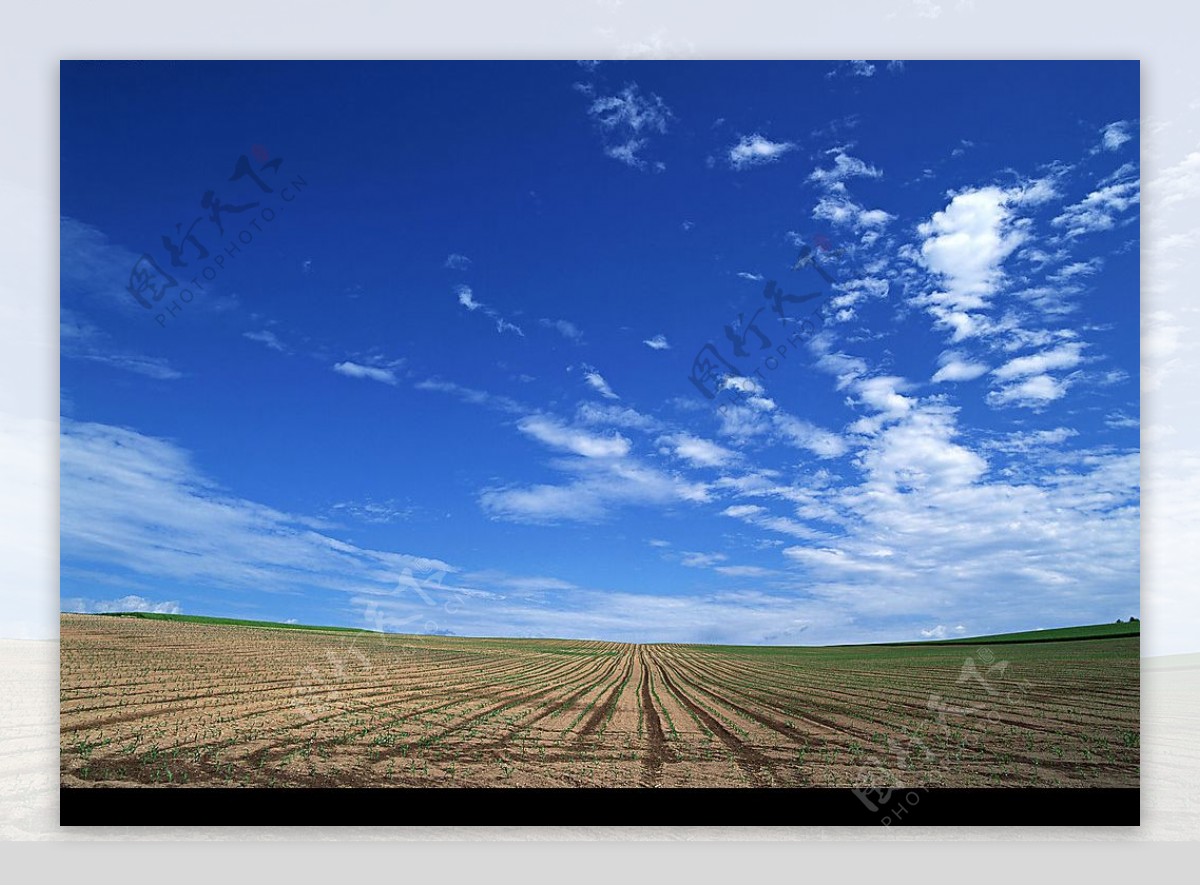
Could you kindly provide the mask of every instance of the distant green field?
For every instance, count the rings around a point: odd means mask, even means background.
[[[942,646],[1066,641],[1140,636],[1140,621],[1058,628],[991,635],[947,639],[820,647],[790,646],[724,646],[718,647],[733,652],[739,651],[758,655],[787,655],[792,649],[823,650],[852,649],[870,646]],[[132,612],[102,614],[111,617],[134,618],[187,623],[242,626],[256,628],[359,633],[364,629],[341,627],[309,625],[204,616]],[[511,641],[527,646],[532,642],[546,642],[550,637],[537,641],[529,640]],[[709,644],[686,644],[698,648],[705,648]],[[576,651],[562,654],[584,654]],[[564,652],[556,646],[552,651]]]
[[[125,618],[132,618],[200,624],[227,625],[275,629],[344,632],[360,633],[363,629],[344,627],[320,626],[216,617],[189,615],[136,612],[118,612],[114,613],[101,613],[105,616]]]

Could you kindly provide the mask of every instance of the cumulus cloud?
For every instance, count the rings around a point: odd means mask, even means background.
[[[733,169],[740,170],[777,161],[784,154],[796,148],[792,142],[774,142],[758,133],[748,136],[741,136],[738,142],[728,150],[728,162]]]
[[[918,232],[924,239],[920,248],[921,260],[930,271],[943,277],[948,285],[945,291],[933,295],[932,300],[952,310],[964,311],[986,307],[987,299],[996,289],[1002,276],[1001,264],[1024,239],[1024,235],[1013,227],[1008,194],[995,186],[957,193],[946,208],[935,213],[930,220],[919,225]]]

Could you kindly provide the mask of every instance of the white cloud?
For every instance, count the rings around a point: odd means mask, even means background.
[[[264,593],[317,594],[316,601],[327,600],[329,592],[390,588],[403,569],[455,571],[441,560],[356,547],[322,533],[323,522],[230,495],[198,471],[188,453],[169,442],[127,429],[63,419],[61,438],[61,524],[64,594],[71,592],[71,563],[107,563],[116,578],[125,572],[159,581],[167,580],[202,589],[214,605],[222,590],[235,599],[248,585]]]
[[[764,578],[776,575],[778,571],[756,566],[742,565],[733,565],[731,566],[718,566],[714,567],[714,571],[723,576],[735,578]]]
[[[1105,150],[1114,151],[1133,138],[1130,132],[1131,126],[1131,121],[1120,121],[1107,124],[1101,130],[1101,147]]]
[[[939,358],[940,367],[930,380],[934,383],[965,381],[969,381],[980,377],[988,371],[987,365],[971,360],[961,353],[956,351],[946,351]]]
[[[885,418],[896,418],[907,414],[916,401],[899,392],[906,389],[910,386],[904,379],[896,376],[875,376],[857,381],[854,385],[854,389],[858,395],[861,403],[874,409]]]
[[[602,396],[607,399],[619,399],[619,397],[600,373],[594,368],[585,364],[582,366],[583,372],[583,376],[586,383]]]
[[[1116,226],[1117,217],[1140,202],[1140,184],[1135,176],[1107,185],[1091,192],[1080,202],[1069,207],[1061,214],[1052,220],[1053,225],[1066,228],[1066,237],[1071,238],[1099,231],[1110,230]]]
[[[720,553],[682,552],[680,563],[685,567],[700,568],[707,568],[728,559],[727,555]]]
[[[68,356],[108,365],[156,380],[175,380],[183,377],[183,373],[173,368],[166,359],[133,354],[72,353]]]
[[[1008,380],[1033,375],[1039,375],[1051,370],[1066,369],[1072,368],[1081,362],[1083,345],[1077,342],[1069,342],[1053,349],[1012,359],[993,371],[993,375],[1000,380]]]
[[[332,368],[336,372],[354,378],[369,379],[391,385],[397,385],[397,378],[391,369],[363,365],[348,361],[335,364]]]
[[[519,337],[524,337],[524,332],[520,327],[504,318],[495,310],[475,299],[473,291],[470,286],[460,285],[455,287],[458,303],[472,313],[479,310],[495,322],[498,334],[510,331],[516,333]]]
[[[78,598],[72,598],[64,601],[63,611],[90,613],[138,612],[162,614],[181,614],[181,609],[178,601],[166,601],[156,602],[137,595],[127,595],[119,599],[97,601]]]
[[[1154,198],[1154,205],[1163,208],[1195,196],[1200,192],[1200,151],[1192,151],[1179,163],[1166,169],[1149,184]]]
[[[1039,407],[1065,396],[1068,386],[1066,382],[1055,379],[1048,375],[1041,374],[1029,377],[1017,383],[1003,387],[989,393],[987,399],[991,405],[1012,405]]]
[[[165,381],[183,378],[183,373],[172,367],[166,358],[123,352],[116,347],[109,336],[78,313],[64,306],[60,311],[60,344],[62,356],[74,359],[82,359],[102,364],[157,380]]]
[[[918,232],[924,239],[920,249],[921,262],[933,273],[942,277],[946,284],[945,289],[926,296],[919,301],[959,314],[987,307],[989,298],[998,288],[1003,278],[1002,263],[1024,239],[1024,234],[1012,224],[1013,218],[1009,207],[1010,193],[994,186],[980,189],[965,191],[954,196],[946,209],[936,212],[930,220],[919,225]],[[953,323],[943,317],[943,323]]]
[[[847,449],[846,441],[837,434],[805,420],[781,413],[774,416],[774,426],[785,442],[792,446],[810,451],[822,459],[833,458],[843,455]]]
[[[870,447],[859,456],[859,463],[867,475],[867,487],[895,492],[900,487],[922,490],[948,490],[968,486],[980,478],[987,468],[986,460],[968,448],[953,441],[958,434],[954,419],[955,410],[947,407],[924,405],[917,409],[904,409],[903,420],[884,429]]]
[[[629,84],[617,95],[598,97],[590,105],[588,113],[606,135],[605,154],[636,169],[654,168],[660,170],[665,167],[660,163],[650,164],[639,155],[648,143],[650,134],[665,134],[672,114],[661,98],[654,94],[644,95],[636,84]]]
[[[1056,446],[1078,435],[1076,430],[1064,427],[1057,428],[1014,432],[988,444],[989,448],[1004,452],[1025,453],[1048,447]]]
[[[617,434],[600,436],[566,426],[549,417],[541,416],[529,416],[518,422],[518,428],[524,433],[549,446],[567,451],[586,458],[606,458],[623,457],[629,453],[631,445],[629,440]]]
[[[839,148],[830,151],[834,156],[834,164],[832,168],[828,169],[817,168],[808,176],[808,180],[824,188],[831,190],[842,190],[846,179],[853,177],[864,177],[877,179],[882,177],[882,172],[878,169],[857,158],[852,157]]]
[[[665,445],[666,450],[698,467],[716,467],[725,465],[737,457],[736,453],[710,441],[681,433],[662,438],[659,442]]]
[[[939,624],[931,629],[924,629],[920,630],[920,634],[923,638],[930,639],[945,639],[948,635],[948,630],[946,626]]]
[[[452,253],[447,256],[444,263],[444,267],[448,269],[459,270],[466,270],[472,264],[471,259],[464,255],[456,253]]]
[[[869,210],[843,195],[827,195],[823,195],[811,213],[814,219],[828,221],[832,224],[846,226],[856,231],[865,230],[879,230],[896,217],[880,209]]]
[[[731,167],[738,170],[773,162],[777,160],[784,154],[796,148],[792,142],[773,142],[758,133],[748,136],[743,136],[728,150],[728,160]]]
[[[1076,278],[1091,276],[1098,272],[1103,265],[1103,258],[1095,257],[1086,261],[1078,261],[1065,265],[1048,278],[1052,283],[1064,284]]]
[[[265,345],[269,348],[281,352],[286,353],[287,349],[274,333],[268,330],[264,330],[253,332],[244,332],[242,336],[249,340],[259,342]]]
[[[719,433],[740,443],[755,437],[769,434],[773,426],[767,411],[755,407],[735,404],[724,406],[717,411],[721,421]]]
[[[581,459],[567,466],[579,475],[575,480],[561,485],[543,484],[527,487],[489,488],[480,493],[479,502],[485,513],[495,518],[528,523],[545,523],[563,521],[592,522],[606,518],[614,508],[625,506],[667,506],[683,503],[701,503],[710,499],[707,487],[645,465],[627,457],[601,459]]]
[[[664,334],[657,334],[651,338],[643,341],[646,346],[654,350],[665,350],[671,347]]]
[[[556,330],[563,338],[572,341],[580,341],[582,338],[582,333],[575,324],[567,320],[559,319],[541,318],[538,323],[544,327]]]
[[[455,289],[458,299],[458,303],[470,311],[474,311],[483,306],[478,302],[474,299],[472,288],[465,285],[460,285]]]
[[[837,65],[826,74],[826,79],[831,79],[841,74],[851,77],[859,77],[868,78],[873,76],[876,70],[874,65],[864,60],[851,60]],[[888,64],[889,71],[895,72],[892,67],[893,63]]]
[[[737,276],[743,279],[754,282],[760,282],[765,279],[763,275],[742,271],[738,272]]]
[[[584,402],[579,405],[576,412],[576,420],[583,423],[595,425],[609,425],[648,432],[653,432],[660,428],[661,423],[658,419],[642,414],[631,408],[610,404],[599,404],[592,402]]]
[[[722,387],[725,389],[734,390],[743,393],[756,394],[760,395],[764,393],[764,389],[759,382],[747,376],[727,376],[724,380]]]

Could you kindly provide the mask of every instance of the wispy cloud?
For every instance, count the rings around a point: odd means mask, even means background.
[[[78,597],[63,599],[61,606],[63,612],[92,613],[137,612],[164,614],[178,614],[182,612],[178,601],[152,601],[137,595],[127,595],[113,600],[94,600]]]
[[[1043,373],[1052,370],[1073,368],[1082,361],[1082,343],[1070,342],[1055,348],[1030,355],[1014,358],[993,371],[993,375],[998,379],[1005,381]]]
[[[497,333],[512,332],[519,336],[524,338],[524,332],[520,327],[505,318],[496,310],[476,299],[472,288],[466,285],[457,285],[454,290],[457,296],[458,303],[472,313],[478,311],[495,321]]]
[[[1133,138],[1131,131],[1133,127],[1132,121],[1117,121],[1105,125],[1101,131],[1101,140],[1097,150],[1116,151],[1124,144]]]
[[[834,161],[832,168],[816,168],[808,175],[808,180],[824,188],[831,190],[844,190],[844,180],[855,177],[862,177],[877,179],[882,177],[882,171],[858,158],[850,156],[840,147],[827,152],[833,155]]]
[[[465,270],[469,268],[472,263],[471,259],[464,255],[457,253],[451,253],[446,257],[443,267],[447,269],[458,270]]]
[[[530,416],[518,422],[518,428],[524,433],[546,445],[567,451],[586,458],[603,458],[622,457],[629,453],[631,445],[629,440],[617,434],[602,436],[567,426],[547,416]]]
[[[439,559],[355,547],[316,530],[316,521],[228,494],[197,470],[189,453],[168,442],[127,429],[63,419],[61,441],[62,489],[61,520],[63,556],[107,564],[137,575],[183,582],[190,586],[239,593],[250,583],[264,592],[299,594],[320,590],[349,592],[364,587],[383,589],[393,586],[401,569],[455,571]]]
[[[471,287],[465,285],[461,285],[455,288],[459,304],[470,311],[475,311],[482,307],[482,303],[475,301]]]
[[[1063,213],[1053,219],[1052,224],[1066,229],[1066,237],[1072,238],[1099,231],[1111,230],[1116,226],[1118,218],[1140,202],[1140,184],[1135,173],[1130,172],[1120,180],[1092,191],[1078,203],[1066,208]]]
[[[874,65],[864,60],[852,60],[838,64],[826,74],[827,80],[839,76],[870,78],[875,74],[876,69]],[[896,72],[892,67],[896,62],[890,62],[889,71]],[[899,63],[902,69],[903,62]]]
[[[666,133],[672,113],[663,100],[655,94],[644,94],[636,84],[629,84],[617,95],[595,97],[587,112],[604,134],[606,155],[634,168],[661,170],[666,166],[660,162],[650,163],[640,155],[647,146],[651,135]]]
[[[584,363],[581,367],[583,373],[583,377],[585,381],[589,386],[603,397],[607,399],[619,399],[619,397],[598,370]]]
[[[359,364],[347,361],[333,365],[333,371],[352,378],[368,379],[391,385],[396,385],[398,381],[392,369]]]
[[[986,364],[972,360],[962,353],[957,351],[946,351],[939,356],[939,368],[931,378],[932,383],[970,381],[985,374],[989,368]]]
[[[1019,382],[1001,387],[989,393],[987,399],[989,404],[999,406],[1015,405],[1016,406],[1041,407],[1064,396],[1068,387],[1068,383],[1045,374],[1039,374],[1023,378]]]
[[[124,351],[113,342],[112,338],[77,312],[63,307],[60,316],[60,346],[62,355],[67,358],[85,360],[161,381],[175,380],[183,377],[183,373],[175,369],[166,358],[143,355]]]
[[[540,318],[538,323],[543,327],[555,330],[564,338],[570,341],[577,342],[582,340],[582,333],[575,324],[567,320],[562,319]]]
[[[707,440],[683,433],[662,437],[659,442],[663,447],[662,451],[673,455],[688,462],[694,466],[703,468],[724,466],[737,458],[737,454],[733,451]]]
[[[654,350],[665,350],[671,347],[664,334],[658,334],[649,339],[643,340],[643,344]]]
[[[244,332],[242,336],[249,340],[259,342],[265,345],[269,348],[283,353],[287,353],[287,348],[271,330],[262,330],[260,331],[254,331]]]

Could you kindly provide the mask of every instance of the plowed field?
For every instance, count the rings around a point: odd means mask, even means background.
[[[469,639],[293,630],[67,615],[61,617],[61,772],[63,785],[436,786],[1137,786],[1139,755],[1139,649],[1137,637],[971,646],[741,647],[624,644],[593,641]]]

